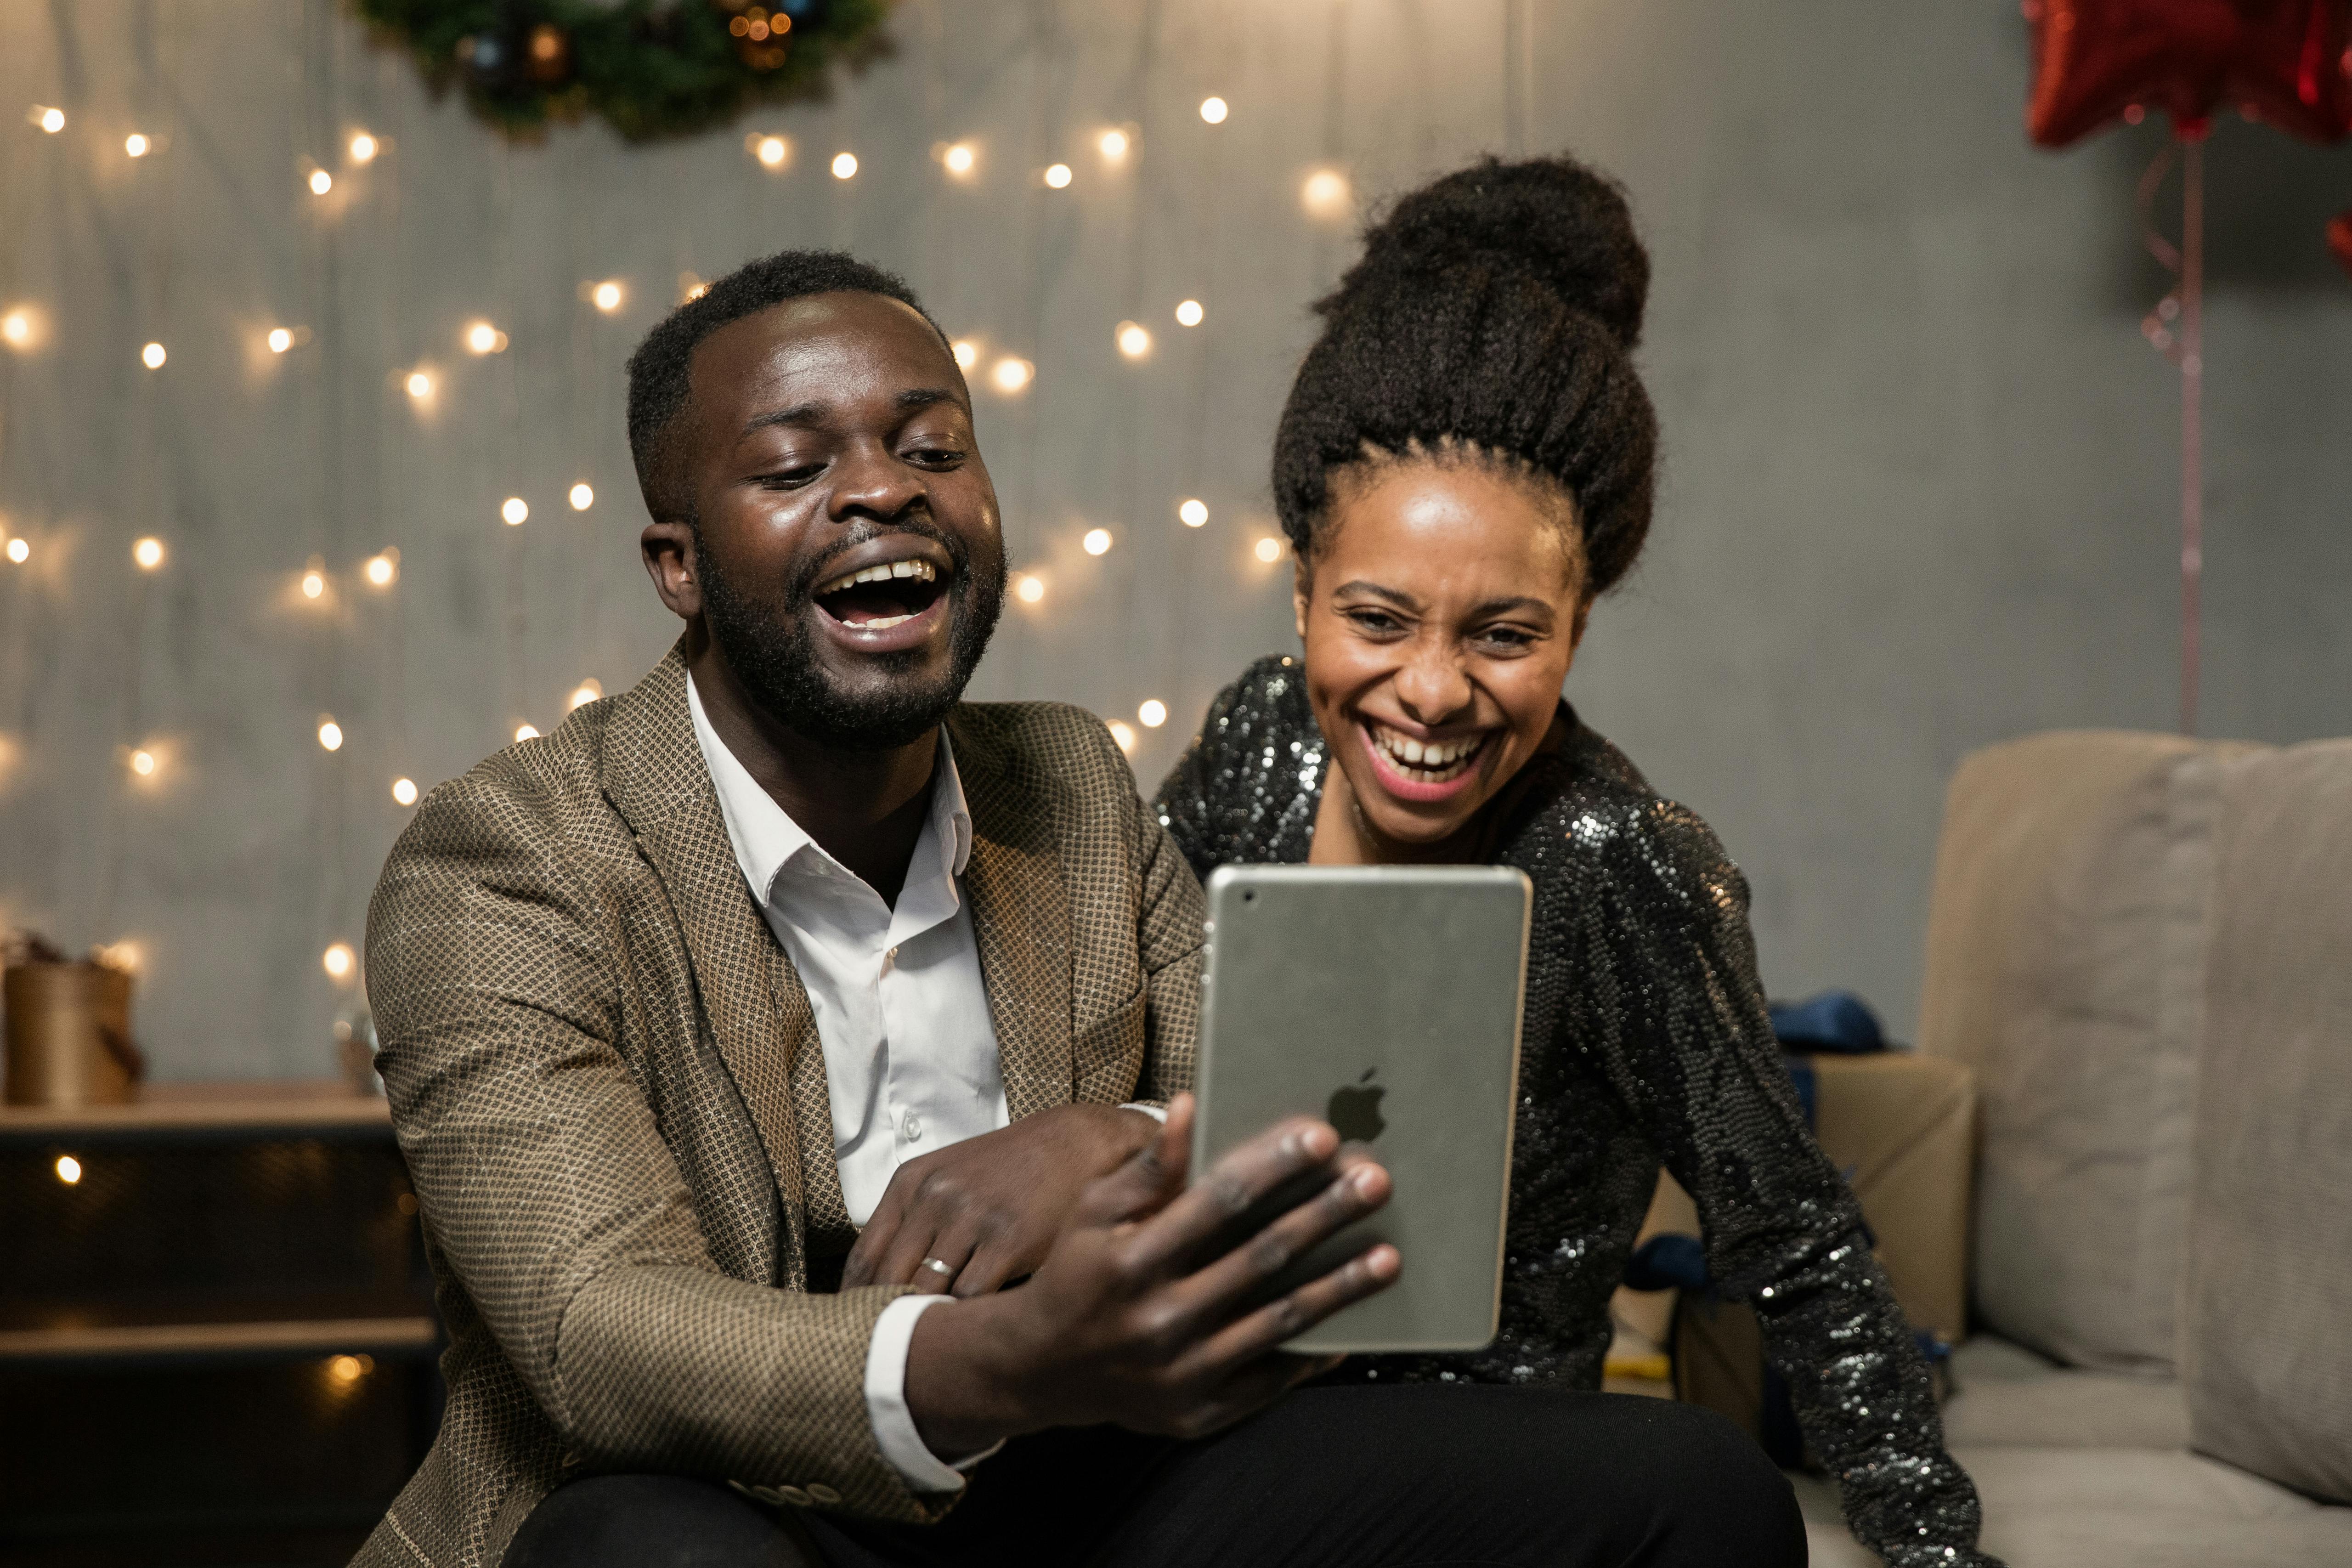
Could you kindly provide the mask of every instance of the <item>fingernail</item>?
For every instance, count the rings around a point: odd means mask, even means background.
[[[1350,1184],[1357,1195],[1368,1200],[1374,1196],[1376,1188],[1376,1179],[1374,1171],[1368,1168],[1359,1170],[1349,1177]]]
[[[1366,1257],[1365,1267],[1375,1278],[1385,1279],[1393,1277],[1398,1271],[1401,1260],[1400,1256],[1392,1247],[1382,1246],[1372,1249]]]
[[[1321,1159],[1327,1157],[1336,1149],[1338,1141],[1336,1132],[1328,1127],[1318,1123],[1306,1130],[1301,1136],[1302,1146],[1313,1158]]]

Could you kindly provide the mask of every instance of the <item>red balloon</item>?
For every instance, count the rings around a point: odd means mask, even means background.
[[[2146,105],[2168,111],[2182,137],[2200,137],[2216,106],[2232,102],[2253,116],[2313,141],[2334,142],[2352,132],[2352,0],[2024,0],[2024,13],[2033,31],[2035,67],[2027,118],[2032,139],[2043,146],[2061,147]]]
[[[2348,275],[2352,277],[2352,209],[2333,217],[2325,227],[2325,235],[2328,248]]]

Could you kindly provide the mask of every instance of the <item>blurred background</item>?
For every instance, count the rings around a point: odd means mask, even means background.
[[[1478,155],[1570,150],[1624,180],[1656,266],[1643,363],[1664,425],[1664,493],[1647,563],[1599,612],[1569,694],[1660,786],[1711,820],[1752,879],[1765,977],[1780,993],[1850,984],[1909,1027],[1941,784],[1964,750],[2029,729],[2176,723],[2179,377],[2139,329],[2169,280],[2139,242],[2133,187],[2168,133],[2157,118],[2053,155],[2023,136],[2029,28],[2009,0],[1859,8],[1828,0],[1664,7],[1612,0],[908,0],[889,8],[873,59],[829,70],[824,100],[755,110],[702,134],[632,146],[595,118],[508,138],[330,0],[217,0],[205,6],[0,0],[0,309],[17,321],[0,352],[0,918],[76,951],[110,943],[140,971],[136,1028],[158,1082],[330,1072],[333,1022],[354,1007],[364,902],[409,799],[530,727],[552,729],[583,683],[618,690],[656,662],[674,634],[635,560],[642,520],[622,429],[624,358],[687,288],[779,247],[842,246],[904,273],[973,355],[982,437],[1032,600],[1013,605],[972,694],[1068,700],[1127,725],[1148,794],[1224,679],[1293,639],[1265,479],[1271,428],[1324,290],[1383,198]],[[2342,158],[2224,114],[2209,146],[2207,732],[2284,742],[2352,728],[2352,291],[2315,237],[2352,185]]]

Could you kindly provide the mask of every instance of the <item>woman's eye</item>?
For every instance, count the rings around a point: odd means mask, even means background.
[[[1534,634],[1522,627],[1507,626],[1498,626],[1485,629],[1480,635],[1481,640],[1505,649],[1517,650],[1530,647],[1538,640]]]
[[[1358,629],[1375,635],[1389,635],[1402,629],[1402,623],[1388,612],[1373,609],[1356,609],[1346,612],[1347,616]]]

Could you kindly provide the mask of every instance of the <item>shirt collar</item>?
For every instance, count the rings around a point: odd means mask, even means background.
[[[689,672],[687,693],[694,734],[712,781],[739,866],[753,891],[763,902],[770,900],[776,878],[794,858],[807,854],[838,868],[838,864],[758,783],[713,729]],[[929,815],[908,870],[908,886],[911,889],[927,875],[926,849],[944,859],[950,877],[961,877],[969,862],[973,835],[972,822],[945,726],[940,727]]]

